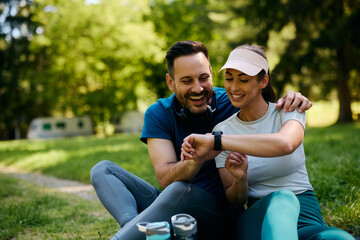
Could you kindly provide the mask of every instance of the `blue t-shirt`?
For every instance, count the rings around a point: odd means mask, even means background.
[[[170,97],[160,99],[149,107],[145,113],[142,134],[140,140],[147,144],[147,138],[157,138],[166,139],[172,141],[177,156],[177,160],[180,161],[181,146],[184,138],[192,133],[197,133],[202,134],[211,132],[215,125],[229,117],[240,109],[233,107],[226,93],[225,89],[215,87],[212,99],[213,116],[213,120],[206,124],[193,122],[190,126],[185,124],[176,113],[175,111],[180,112],[176,110],[175,95],[173,93]],[[218,194],[224,192],[221,180],[214,160],[210,160],[205,162],[198,173],[192,181],[192,183],[211,193]]]

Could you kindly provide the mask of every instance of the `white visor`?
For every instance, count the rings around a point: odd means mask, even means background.
[[[249,76],[254,76],[258,74],[261,70],[263,70],[267,73],[268,73],[269,65],[266,59],[259,54],[247,49],[234,49],[230,54],[225,64],[219,71],[219,72],[225,69],[234,69],[242,72]]]

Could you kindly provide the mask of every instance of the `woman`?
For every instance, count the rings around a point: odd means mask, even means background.
[[[248,45],[244,45],[232,50],[226,63],[219,71],[226,70],[225,89],[233,105],[241,110],[228,119],[214,127],[214,136],[209,134],[205,135],[193,134],[184,139],[182,151],[182,159],[209,159],[217,155],[216,162],[229,201],[233,204],[239,206],[244,205],[241,196],[248,194],[236,186],[247,178],[249,188],[247,206],[247,210],[238,218],[238,239],[354,239],[351,235],[341,230],[327,226],[323,220],[318,202],[315,196],[306,171],[303,143],[306,117],[304,113],[300,113],[296,111],[287,113],[281,110],[277,110],[274,103],[275,95],[270,82],[269,66],[265,55],[261,48]]]

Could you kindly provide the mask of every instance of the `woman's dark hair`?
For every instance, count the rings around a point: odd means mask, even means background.
[[[262,95],[265,101],[272,102],[276,102],[276,95],[272,87],[270,75],[270,74],[269,70],[267,73],[269,77],[269,79],[268,83],[266,87],[262,89]],[[267,60],[265,53],[262,48],[263,47],[257,46],[253,46],[245,44],[238,47],[236,48],[242,49],[246,49],[254,52],[260,55]],[[266,72],[263,70],[262,70],[257,74],[257,78],[259,82],[260,81],[266,76]]]
[[[174,60],[179,57],[184,56],[193,55],[202,52],[209,61],[210,62],[207,48],[200,42],[193,41],[189,40],[185,41],[180,41],[175,43],[168,51],[166,55],[166,61],[169,75],[173,78],[174,74]]]

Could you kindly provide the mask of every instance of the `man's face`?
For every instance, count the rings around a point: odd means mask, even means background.
[[[174,78],[167,74],[166,78],[169,89],[174,92],[176,97],[182,106],[190,110],[191,113],[195,114],[199,114],[205,112],[208,104],[210,104],[211,98],[213,91],[212,71],[208,60],[203,53],[199,53],[192,55],[179,57],[174,60]]]

